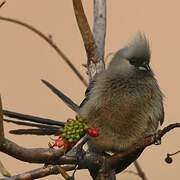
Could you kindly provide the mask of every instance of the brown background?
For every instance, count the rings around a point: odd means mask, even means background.
[[[49,45],[36,35],[24,28],[7,22],[0,21],[0,91],[5,109],[46,117],[63,120],[74,116],[74,113],[67,107],[42,84],[40,79],[47,79],[62,90],[76,102],[80,103],[83,98],[85,88],[69,68]],[[179,80],[180,76],[179,63],[180,55],[180,48],[179,44],[180,40],[180,4],[179,0],[157,0],[146,1],[142,0],[112,0],[107,2],[108,21],[107,26],[106,55],[111,52],[115,51],[121,47],[138,31],[143,31],[149,37],[152,51],[152,60],[151,65],[155,72],[160,85],[166,97],[165,102],[166,117],[164,125],[174,122],[178,122],[180,114],[179,110],[180,88]],[[85,69],[80,65],[86,61],[86,58],[81,37],[75,21],[71,0],[9,0],[5,6],[0,11],[0,15],[16,18],[35,26],[47,35],[51,34],[53,39],[72,61],[79,70],[85,75]],[[174,180],[178,180],[180,175],[179,169],[180,159],[178,154],[174,159],[173,164],[169,165],[164,162],[164,157],[167,152],[174,152],[180,148],[179,137],[180,133],[176,130],[164,137],[162,146],[152,146],[145,151],[141,157],[140,161],[149,179],[150,180],[166,180],[170,179]],[[15,136],[9,135],[7,130],[16,126],[9,124],[5,124],[6,136],[17,143],[26,147],[46,147],[50,137]],[[0,158],[12,174],[16,174],[22,172],[42,166],[40,165],[33,165],[19,161],[0,153]],[[84,5],[90,24],[92,21],[92,0],[84,0]],[[86,172],[77,173],[78,179],[90,179]],[[117,179],[124,175],[124,180],[133,179],[139,179],[133,175],[121,174]],[[59,179],[59,176],[50,176],[43,179]],[[133,169],[132,165],[129,169]]]

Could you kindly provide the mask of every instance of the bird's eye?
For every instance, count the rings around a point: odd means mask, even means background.
[[[130,64],[135,65],[135,62],[137,62],[133,59],[131,59],[129,60]]]

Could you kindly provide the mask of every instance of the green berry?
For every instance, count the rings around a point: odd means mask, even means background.
[[[69,142],[73,142],[73,139],[71,138],[68,139]]]
[[[80,135],[79,134],[75,136],[77,140],[78,139],[79,140],[80,139]]]
[[[64,133],[60,136],[65,137],[67,135]]]

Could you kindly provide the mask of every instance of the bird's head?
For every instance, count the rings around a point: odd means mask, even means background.
[[[115,69],[121,71],[123,72],[121,73],[131,72],[135,72],[133,71],[140,72],[151,72],[151,70],[149,66],[151,53],[150,52],[149,43],[144,34],[138,33],[135,37],[128,45],[116,52],[110,63],[109,68],[110,69]]]

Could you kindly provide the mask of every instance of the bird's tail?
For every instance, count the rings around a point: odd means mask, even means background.
[[[144,148],[140,149],[126,157],[120,161],[119,161],[117,166],[116,173],[119,173],[126,169],[129,165],[138,159],[142,152],[143,152]]]

